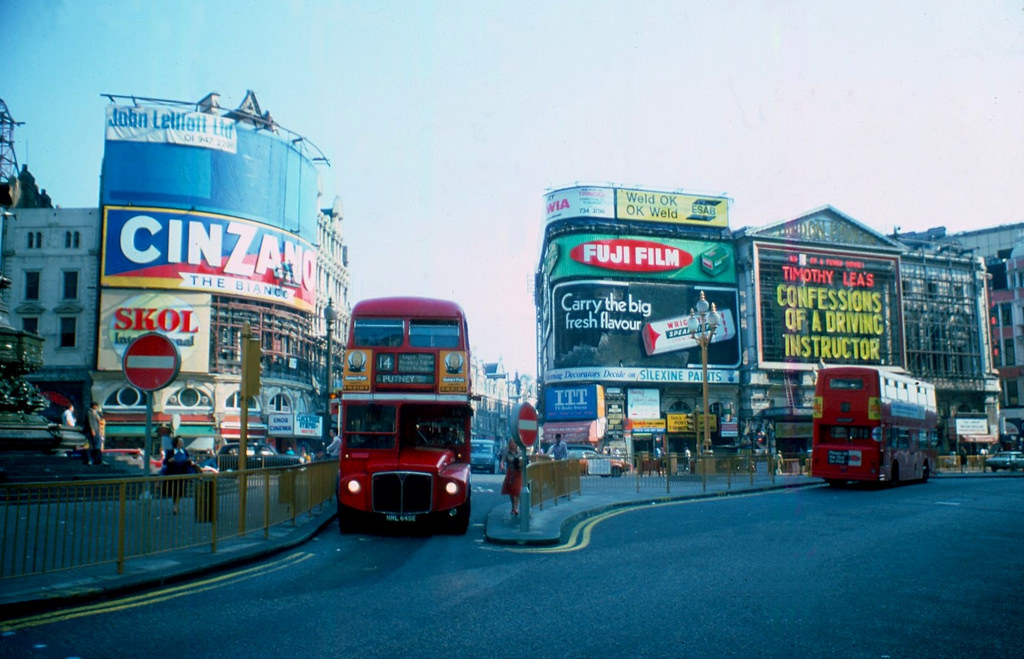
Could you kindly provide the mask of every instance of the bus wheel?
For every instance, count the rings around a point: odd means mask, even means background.
[[[834,488],[844,488],[846,485],[846,481],[839,479],[825,479],[828,485]]]
[[[343,505],[339,501],[338,506],[337,520],[338,518],[339,531],[344,534],[349,534],[356,531],[357,521],[357,512]]]
[[[450,519],[450,533],[457,535],[465,535],[468,530],[470,520],[471,504],[470,497],[467,497],[466,501],[456,509],[455,513]]]

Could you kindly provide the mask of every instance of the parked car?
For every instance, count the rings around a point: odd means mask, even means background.
[[[996,472],[1001,469],[1007,469],[1011,471],[1016,471],[1019,469],[1024,469],[1024,452],[1018,451],[1000,451],[993,456],[988,458],[985,463],[991,470],[992,472]]]
[[[482,470],[492,474],[496,473],[500,470],[501,454],[501,448],[499,440],[488,438],[473,438],[471,444],[471,469],[476,470]]]
[[[281,454],[271,445],[258,441],[247,441],[247,456],[246,467],[250,469],[282,467],[296,465],[302,463],[302,459],[299,455]],[[218,469],[222,471],[238,470],[239,443],[235,442],[226,444],[219,449],[217,456]]]
[[[580,460],[581,474],[590,474],[606,476],[621,476],[625,473],[630,471],[630,464],[618,457],[600,454],[594,448],[587,446],[568,446],[568,460]],[[592,468],[591,462],[595,463]]]

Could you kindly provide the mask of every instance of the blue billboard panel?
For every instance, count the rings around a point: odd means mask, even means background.
[[[568,387],[545,387],[545,420],[549,421],[576,420],[594,420],[604,415],[603,392],[603,386],[595,384]]]
[[[319,189],[319,174],[312,159],[301,150],[301,141],[287,139],[275,132],[222,116],[177,111],[157,106],[108,106],[106,137],[102,172],[101,201],[102,205],[132,205],[203,211],[261,222],[298,234],[310,242],[316,242]]]

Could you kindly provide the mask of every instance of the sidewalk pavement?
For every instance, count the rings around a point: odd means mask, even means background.
[[[261,531],[253,531],[245,536],[219,540],[215,554],[207,545],[126,560],[124,574],[119,574],[112,563],[0,580],[0,630],[5,620],[43,610],[49,610],[165,585],[226,569],[292,548],[305,542],[335,519],[335,506],[329,501],[319,509],[297,519],[295,525],[282,524],[271,528],[266,539]],[[485,540],[497,544],[522,545],[555,545],[578,521],[611,509],[645,503],[655,503],[787,488],[821,485],[820,479],[796,475],[771,476],[760,472],[751,482],[750,476],[712,476],[705,483],[701,477],[689,475],[673,477],[667,492],[664,478],[644,478],[639,487],[635,475],[616,478],[589,477],[584,480],[581,494],[532,508],[528,528],[524,528],[521,517],[511,518],[509,502],[504,501],[488,512],[484,530]],[[953,472],[946,477],[962,475]]]

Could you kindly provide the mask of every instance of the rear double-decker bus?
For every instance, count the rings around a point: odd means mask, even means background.
[[[465,534],[469,524],[471,500],[470,479],[471,393],[468,325],[462,308],[454,302],[429,298],[395,297],[360,301],[352,310],[344,363],[340,400],[342,448],[339,459],[338,520],[342,532],[350,532],[362,521],[373,518],[396,523],[441,522],[448,531]]]
[[[875,367],[826,367],[818,372],[813,417],[812,475],[824,479],[835,487],[854,481],[864,481],[897,483],[901,481],[927,481],[936,462],[937,432],[937,411],[934,385],[907,376]]]

